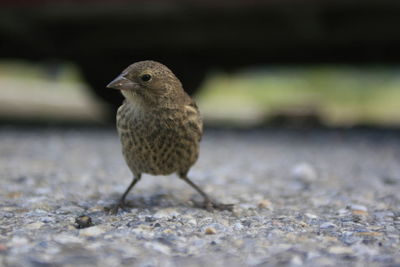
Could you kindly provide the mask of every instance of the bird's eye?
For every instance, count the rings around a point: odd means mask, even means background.
[[[144,75],[140,76],[140,79],[145,82],[149,81],[152,77],[151,76],[150,74],[142,74]]]

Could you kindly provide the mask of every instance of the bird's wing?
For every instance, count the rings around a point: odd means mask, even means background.
[[[184,105],[184,109],[186,113],[186,115],[188,119],[188,123],[191,129],[198,135],[199,139],[200,140],[203,133],[203,124],[201,116],[199,110],[197,106],[193,100],[190,101],[190,102]]]
[[[128,120],[129,122],[129,108],[126,100],[124,100],[123,105],[120,106],[117,111],[116,120],[117,129],[119,133],[126,132],[130,132],[129,125]]]

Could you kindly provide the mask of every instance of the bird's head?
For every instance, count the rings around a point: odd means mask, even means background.
[[[141,61],[133,64],[128,67],[117,77],[106,86],[109,88],[120,90],[121,92],[128,101],[136,103],[154,104],[172,97],[177,94],[179,94],[183,91],[182,86],[179,80],[168,67],[162,64],[154,61]]]

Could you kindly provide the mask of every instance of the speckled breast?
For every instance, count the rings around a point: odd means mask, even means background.
[[[177,112],[153,112],[150,114],[139,113],[123,104],[118,111],[117,116],[117,126],[122,146],[123,155],[129,167],[134,174],[145,173],[156,175],[167,175],[176,172],[186,172],[196,162],[198,155],[198,137],[190,131],[190,127],[181,113]]]

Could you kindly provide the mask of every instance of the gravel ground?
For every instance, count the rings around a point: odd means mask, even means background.
[[[235,204],[234,212],[224,211],[208,212],[195,206],[202,199],[188,186],[175,177],[157,177],[146,175],[128,197],[130,208],[113,216],[106,213],[103,209],[112,205],[131,181],[131,175],[123,160],[115,129],[46,129],[0,128],[0,266],[113,266],[124,265],[147,266],[255,266],[259,265],[314,266],[400,266],[400,137],[399,132],[343,130],[296,131],[292,130],[265,130],[243,131],[208,130],[203,140],[199,162],[191,170],[190,176],[210,194],[222,202]],[[80,229],[74,220],[81,215],[90,216],[92,224]]]

